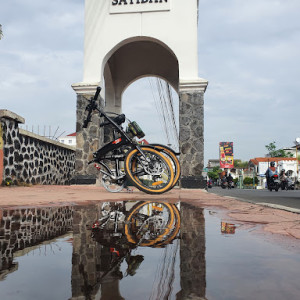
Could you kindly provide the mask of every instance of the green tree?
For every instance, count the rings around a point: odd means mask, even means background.
[[[234,162],[234,167],[237,168],[244,168],[244,169],[248,167],[248,161],[242,161],[239,159],[235,159]]]
[[[282,149],[277,149],[276,146],[276,142],[274,141],[265,146],[268,151],[268,155],[269,153],[270,157],[293,157],[293,154],[291,152],[287,152]]]
[[[2,27],[2,26],[0,23],[0,41],[3,36]]]
[[[215,167],[211,170],[213,171],[209,171],[208,174],[207,174],[210,179],[215,180],[219,179],[219,173],[223,172],[222,171],[219,167]]]

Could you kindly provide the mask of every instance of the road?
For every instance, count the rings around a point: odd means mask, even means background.
[[[294,190],[284,191],[280,190],[276,193],[275,191],[271,192],[265,189],[264,190],[248,189],[237,189],[235,188],[230,190],[226,189],[222,189],[221,187],[214,187],[208,190],[209,193],[214,193],[218,195],[225,196],[233,197],[245,201],[254,203],[258,203],[273,207],[279,208],[295,212],[300,213],[300,190]]]

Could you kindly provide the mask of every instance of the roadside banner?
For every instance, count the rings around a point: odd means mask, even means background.
[[[234,167],[233,148],[233,142],[221,142],[219,143],[220,161],[220,168],[229,168],[229,169]]]

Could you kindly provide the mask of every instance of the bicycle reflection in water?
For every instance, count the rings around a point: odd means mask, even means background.
[[[149,202],[138,202],[130,208],[131,203],[119,202],[106,202],[102,204],[101,211],[102,217],[93,224],[92,229],[92,235],[93,239],[102,245],[107,254],[105,256],[105,269],[101,276],[101,282],[107,277],[112,277],[120,279],[129,275],[131,276],[135,275],[137,270],[144,259],[143,255],[133,255],[131,252],[139,247],[145,247],[162,248],[169,244],[179,236],[180,222],[180,216],[178,207],[174,204],[147,201]],[[124,259],[127,264],[127,269],[123,274],[119,268]]]

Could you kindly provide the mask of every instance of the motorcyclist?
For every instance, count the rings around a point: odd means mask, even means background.
[[[232,186],[233,178],[230,172],[229,175],[227,177],[228,188],[231,188]]]
[[[224,190],[227,186],[227,176],[225,172],[221,174],[221,186]]]
[[[285,172],[285,169],[282,169],[280,172],[279,177],[282,190],[287,189],[288,185],[288,178]]]
[[[270,164],[270,166],[267,170],[265,174],[266,175],[267,183],[268,188],[272,177],[272,176],[276,175],[274,174],[278,175],[278,172],[276,166],[275,168],[275,163],[273,160]]]
[[[280,172],[279,177],[281,181],[285,181],[287,177],[285,171],[285,169],[282,169]]]

